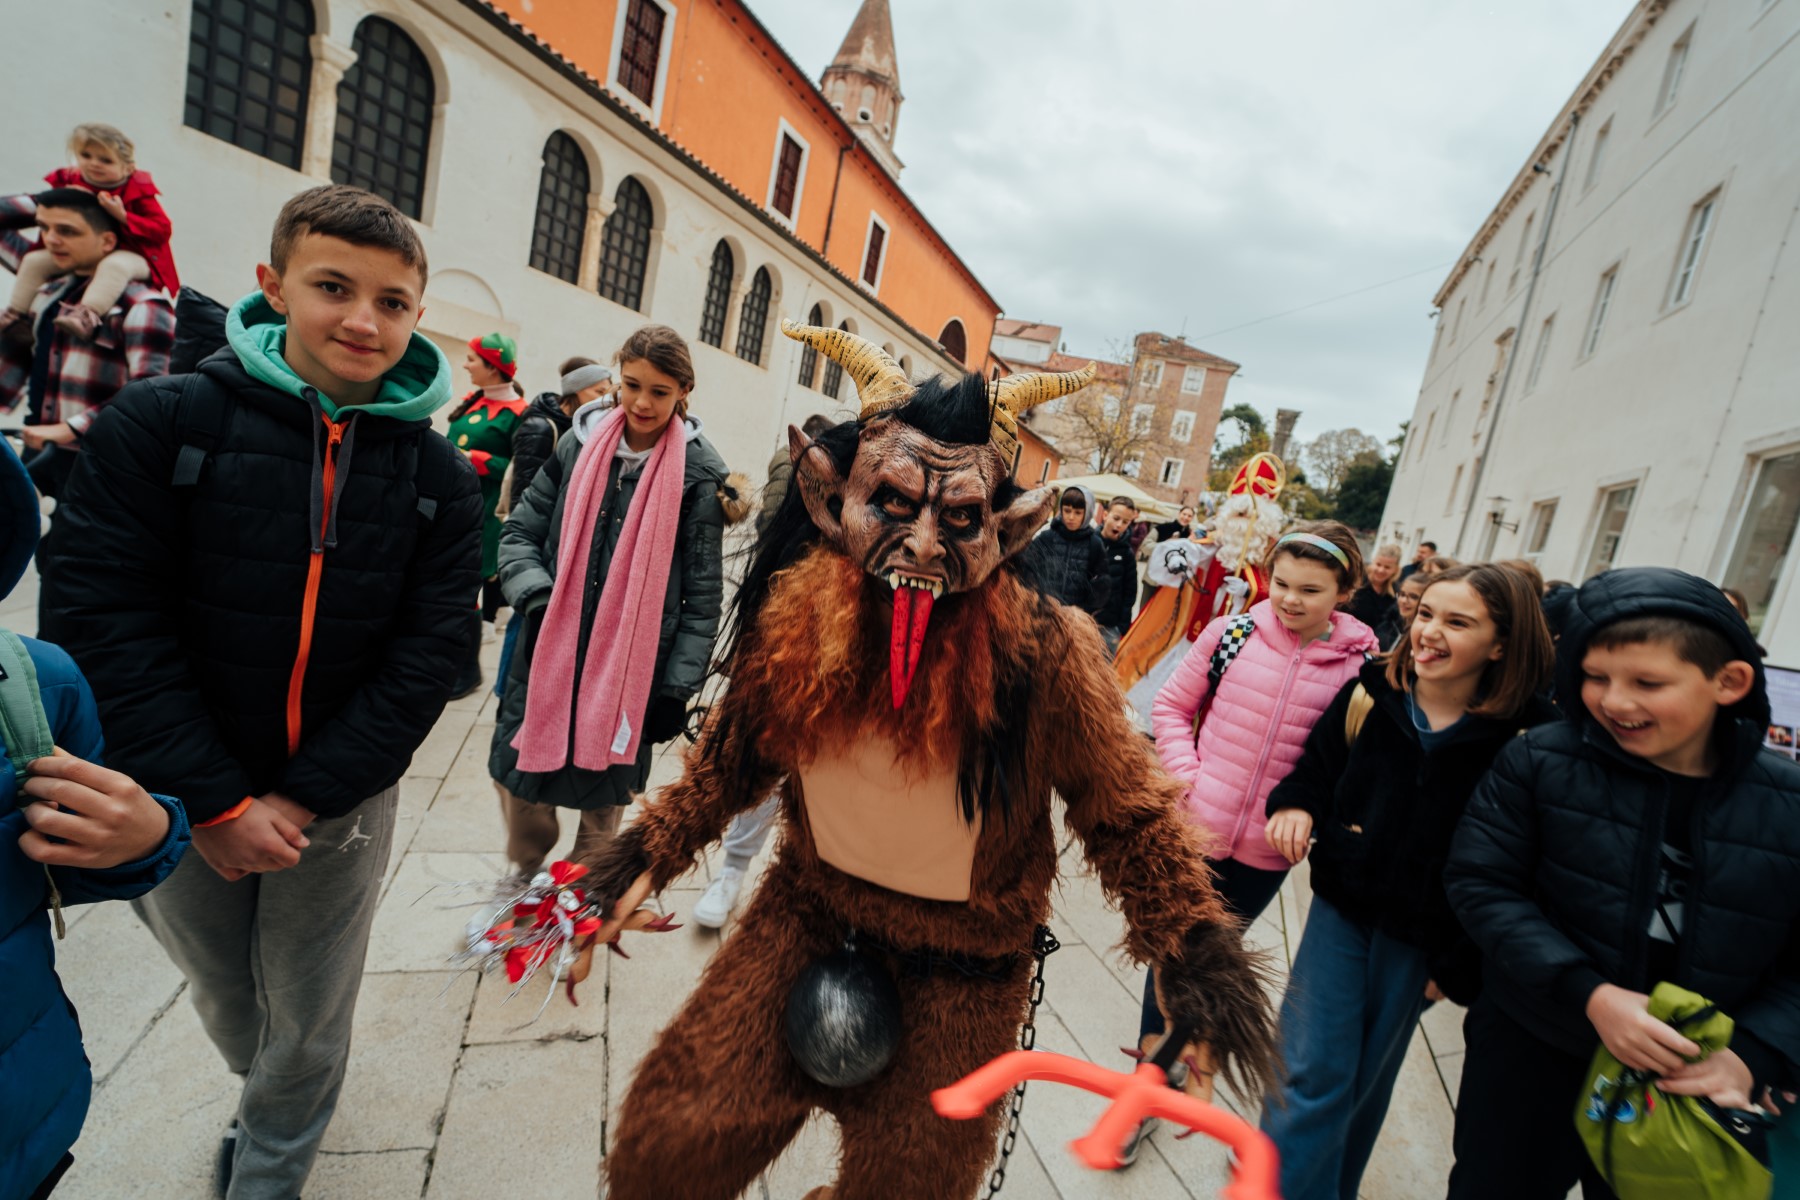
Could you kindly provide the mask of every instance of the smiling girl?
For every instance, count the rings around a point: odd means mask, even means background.
[[[1361,555],[1352,531],[1335,521],[1302,525],[1279,539],[1270,560],[1270,596],[1242,618],[1220,618],[1209,624],[1153,703],[1152,725],[1162,766],[1189,785],[1184,814],[1210,836],[1210,863],[1221,898],[1246,926],[1272,901],[1290,865],[1263,837],[1263,802],[1294,764],[1316,719],[1378,645],[1366,625],[1338,609],[1350,598],[1362,575]],[[1147,982],[1138,1045],[1148,1051],[1164,1031],[1151,980]],[[1213,694],[1209,676],[1216,649],[1228,635],[1243,642]],[[1190,1092],[1210,1094],[1207,1070],[1192,1075]]]
[[[1281,1027],[1287,1074],[1280,1102],[1264,1107],[1263,1127],[1281,1151],[1281,1194],[1289,1200],[1356,1196],[1415,1023],[1426,1004],[1444,998],[1466,1005],[1480,989],[1480,954],[1451,913],[1442,878],[1453,833],[1473,790],[1499,751],[1523,728],[1554,719],[1556,710],[1540,698],[1555,656],[1535,591],[1520,574],[1494,564],[1455,567],[1428,579],[1406,635],[1384,660],[1369,663],[1342,689],[1313,729],[1297,765],[1268,797],[1267,843],[1292,864],[1311,853],[1312,902],[1282,1008]]]
[[[623,809],[647,783],[653,747],[680,734],[711,657],[721,610],[724,463],[687,409],[695,378],[687,344],[667,326],[645,326],[629,337],[616,356],[618,390],[575,411],[571,428],[514,507],[501,536],[498,571],[507,599],[525,622],[501,702],[490,757],[490,773],[500,787],[510,863],[528,879],[558,841],[557,807],[581,810],[575,855],[594,852],[616,831]]]

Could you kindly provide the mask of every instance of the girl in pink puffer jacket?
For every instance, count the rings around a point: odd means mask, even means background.
[[[1155,700],[1151,724],[1164,769],[1190,785],[1185,803],[1188,818],[1211,835],[1210,862],[1222,900],[1247,926],[1262,913],[1279,889],[1290,865],[1265,839],[1265,802],[1272,789],[1294,767],[1313,724],[1369,656],[1380,651],[1377,637],[1364,623],[1340,611],[1362,579],[1362,558],[1352,531],[1335,521],[1304,524],[1279,539],[1270,560],[1270,597],[1249,610],[1255,628],[1224,674],[1209,706],[1208,667],[1231,618],[1212,620]],[[1139,1046],[1148,1053],[1165,1029],[1151,980],[1147,980]],[[1205,1069],[1196,1069],[1190,1092],[1210,1094]],[[1205,709],[1196,740],[1193,721]]]

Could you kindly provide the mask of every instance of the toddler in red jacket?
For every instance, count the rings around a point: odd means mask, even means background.
[[[117,249],[105,257],[78,300],[64,300],[53,324],[67,332],[89,339],[132,281],[145,281],[174,295],[180,287],[170,246],[172,223],[157,198],[158,191],[149,173],[136,167],[134,143],[118,129],[98,122],[78,125],[70,135],[68,148],[77,165],[57,168],[44,177],[51,187],[78,187],[95,193],[102,208],[122,226]],[[26,255],[21,262],[8,308],[0,317],[0,332],[29,317],[32,302],[45,283],[61,272],[49,250],[41,249]]]

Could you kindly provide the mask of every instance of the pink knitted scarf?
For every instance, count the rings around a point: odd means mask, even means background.
[[[626,422],[622,408],[616,408],[603,419],[579,456],[569,481],[557,554],[557,575],[531,664],[524,722],[512,745],[519,750],[518,770],[539,774],[568,766],[572,744],[574,766],[596,771],[636,761],[654,673],[664,604],[678,526],[686,453],[684,421],[672,419],[643,466],[601,592],[580,679],[576,680],[576,658],[589,557],[611,465]]]

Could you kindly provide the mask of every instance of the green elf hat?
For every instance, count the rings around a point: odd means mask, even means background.
[[[476,356],[498,371],[509,381],[514,379],[518,368],[517,347],[514,340],[499,332],[496,332],[470,339],[468,345]]]

